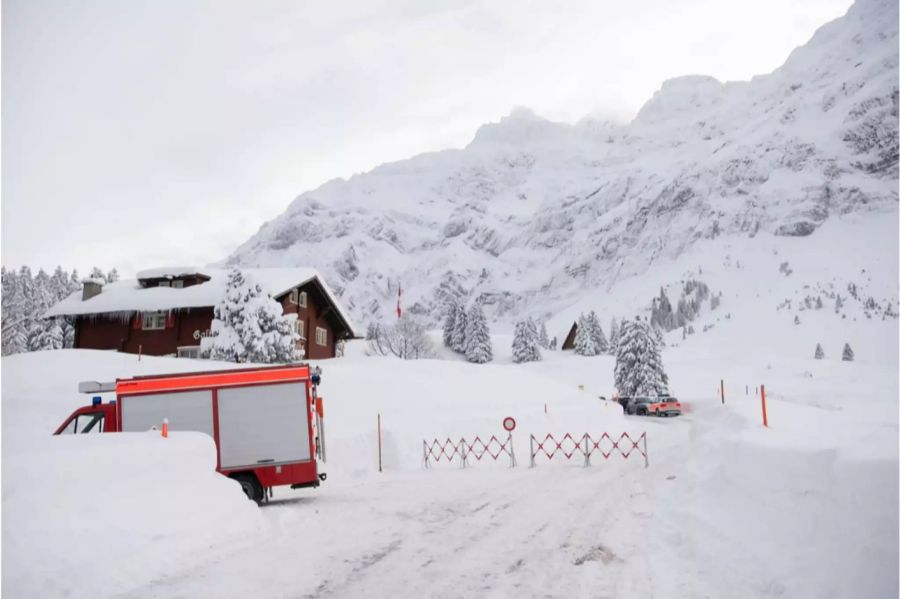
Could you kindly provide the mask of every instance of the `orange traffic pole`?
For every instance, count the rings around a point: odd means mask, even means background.
[[[724,385],[724,381],[722,378],[720,381],[720,391],[722,404],[726,403],[725,402]]]
[[[382,472],[382,448],[381,425],[381,417],[379,412],[377,418],[377,425],[378,447],[378,468],[379,472]]]
[[[767,420],[766,403],[765,389],[764,385],[760,385],[761,395],[762,415],[764,427],[768,426]]]
[[[164,419],[162,425],[161,434],[163,438],[167,438],[168,436],[168,418]]]

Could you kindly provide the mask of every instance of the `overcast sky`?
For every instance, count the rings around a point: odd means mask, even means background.
[[[118,267],[124,274],[159,265],[203,265],[223,258],[267,221],[281,213],[295,196],[334,177],[343,177],[422,152],[466,145],[480,124],[497,120],[519,105],[546,117],[571,123],[590,113],[628,121],[667,77],[703,73],[724,80],[743,80],[779,67],[793,48],[806,42],[818,26],[845,13],[850,0],[687,0],[527,2],[405,1],[294,2],[155,0],[4,0],[2,6],[2,263],[6,266]]]

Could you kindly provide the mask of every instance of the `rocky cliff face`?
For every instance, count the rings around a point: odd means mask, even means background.
[[[898,168],[898,6],[891,0],[860,0],[841,18],[822,27],[775,72],[746,82],[722,83],[710,77],[690,76],[666,81],[627,127],[587,120],[571,125],[550,122],[522,109],[480,128],[467,148],[420,155],[344,180],[335,180],[296,198],[284,214],[266,224],[227,259],[228,263],[252,266],[306,265],[319,267],[359,322],[382,318],[393,310],[397,281],[403,282],[405,308],[436,324],[440,306],[447,297],[480,297],[492,318],[506,321],[520,314],[546,315],[568,305],[586,288],[609,287],[622,278],[643,273],[653,262],[677,257],[690,246],[721,235],[754,237],[758,233],[807,237],[814,243],[816,229],[826,220],[854,211],[896,211]]]

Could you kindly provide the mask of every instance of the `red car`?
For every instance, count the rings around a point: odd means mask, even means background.
[[[662,397],[653,398],[651,402],[647,407],[647,415],[666,416],[678,416],[682,414],[682,410],[681,405],[676,398],[666,396]]]

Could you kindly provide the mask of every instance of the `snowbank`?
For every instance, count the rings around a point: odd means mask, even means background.
[[[200,433],[173,433],[166,440],[156,432],[52,437],[48,435],[23,451],[3,455],[3,594],[21,597],[95,597],[148,584],[157,573],[175,567],[218,544],[258,534],[264,526],[257,507],[246,499],[238,484],[216,473],[216,451],[211,437]]]

